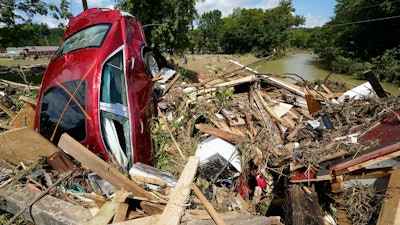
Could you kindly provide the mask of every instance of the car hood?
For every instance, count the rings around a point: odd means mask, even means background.
[[[85,79],[89,81],[95,81],[97,72],[101,67],[98,66],[99,58],[100,49],[91,48],[93,49],[88,49],[80,50],[65,54],[64,56],[58,58],[50,63],[45,73],[43,81],[42,86],[46,88],[57,84],[73,80],[78,80]]]

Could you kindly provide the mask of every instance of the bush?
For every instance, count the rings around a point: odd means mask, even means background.
[[[382,55],[374,58],[372,58],[372,62],[374,65],[373,69],[375,74],[379,77],[380,80],[393,83],[400,84],[400,48],[395,48],[387,50],[386,50]]]

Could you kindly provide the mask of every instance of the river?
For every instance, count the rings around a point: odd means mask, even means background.
[[[254,70],[255,69],[261,73],[276,74],[292,73],[296,74],[300,76],[305,80],[312,81],[317,79],[322,80],[326,78],[331,72],[331,71],[325,69],[316,59],[316,55],[304,53],[296,53],[274,60],[262,61],[258,63],[251,66]],[[352,77],[344,74],[332,73],[328,79],[342,82],[346,82],[350,87],[354,87],[363,83],[367,81],[363,80],[359,80]],[[393,84],[380,82],[384,90],[396,96],[400,95],[400,87]],[[287,79],[291,82],[296,82],[291,79]]]

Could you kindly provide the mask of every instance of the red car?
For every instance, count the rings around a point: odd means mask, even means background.
[[[149,126],[150,120],[154,112],[152,76],[158,73],[158,66],[146,42],[140,22],[133,16],[118,10],[101,9],[93,8],[85,11],[70,20],[63,37],[63,42],[49,64],[43,78],[39,94],[35,118],[35,129],[41,134],[56,144],[64,132],[70,135],[104,160],[109,160],[112,156],[122,167],[129,169],[132,164],[138,162],[151,164],[152,144]]]

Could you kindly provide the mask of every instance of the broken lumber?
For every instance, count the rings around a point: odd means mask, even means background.
[[[61,149],[94,172],[114,186],[118,189],[123,189],[131,193],[135,196],[140,197],[144,197],[149,199],[153,199],[153,196],[131,180],[122,174],[115,168],[97,156],[74,139],[65,132],[61,137],[58,145]]]
[[[342,161],[342,162],[331,167],[331,170],[339,173],[344,170],[350,167],[378,157],[391,153],[392,153],[400,149],[400,140],[397,140],[397,141],[389,143],[385,145],[376,147],[371,149],[364,154],[361,155],[357,157],[350,158],[350,159],[346,161]]]
[[[35,110],[30,103],[25,103],[22,108],[21,108],[17,114],[12,120],[9,125],[11,127],[15,128],[28,127],[33,129],[34,127],[34,122]]]
[[[399,213],[400,205],[400,169],[395,169],[397,170],[394,170],[390,177],[390,179],[387,187],[386,196],[388,196],[383,202],[383,203],[378,220],[377,225],[396,224],[400,224],[400,211]]]
[[[265,101],[262,95],[261,94],[259,89],[258,89],[254,91],[256,92],[256,93],[258,97],[258,98],[265,109],[269,114],[281,124],[285,126],[286,126],[286,125],[282,119],[275,114],[275,113],[268,105]]]
[[[6,131],[0,134],[0,158],[1,158],[15,165],[17,165],[21,162],[31,163],[35,162],[39,159],[44,156],[50,156],[59,151],[52,143],[31,128],[26,127]]]
[[[346,171],[351,172],[359,169],[364,168],[367,166],[384,161],[390,159],[400,156],[400,150],[398,151],[381,156],[374,159],[369,160],[362,163],[357,164],[353,166],[348,167],[346,170]]]
[[[313,224],[317,225],[324,224],[320,206],[318,202],[318,197],[313,187],[305,189],[311,191],[307,193],[300,185],[297,184],[293,185],[289,185],[287,193],[285,197],[286,202],[285,203],[286,207],[285,208],[285,219],[286,223],[290,224],[303,225],[313,225]]]
[[[240,144],[244,139],[244,137],[236,134],[219,129],[214,127],[210,125],[204,124],[196,124],[195,126],[200,132],[209,134],[220,138],[227,141],[232,142],[236,144]]]
[[[107,225],[112,219],[119,205],[118,202],[111,201],[107,201],[100,209],[85,225]]]
[[[26,102],[24,103],[29,103],[32,107],[36,108],[36,104],[37,104],[36,100],[33,99],[25,96],[21,96],[20,95],[19,100]]]
[[[188,160],[186,165],[182,173],[172,194],[157,224],[162,225],[166,224],[171,225],[177,225],[179,224],[184,211],[185,210],[187,201],[189,200],[191,188],[190,186],[193,181],[195,175],[197,171],[197,166],[198,168],[200,158],[195,156],[191,156]]]
[[[0,108],[12,119],[16,116],[13,112],[4,105],[1,103],[0,104]]]
[[[169,90],[181,76],[180,72],[179,74],[174,77],[173,80],[172,80],[168,83],[164,89],[162,94],[165,95]]]
[[[207,199],[201,191],[197,186],[196,184],[192,183],[191,186],[193,190],[198,197],[201,202],[207,210],[216,224],[219,225],[225,225],[224,221],[223,221],[219,215],[215,210],[213,206],[209,203]]]

